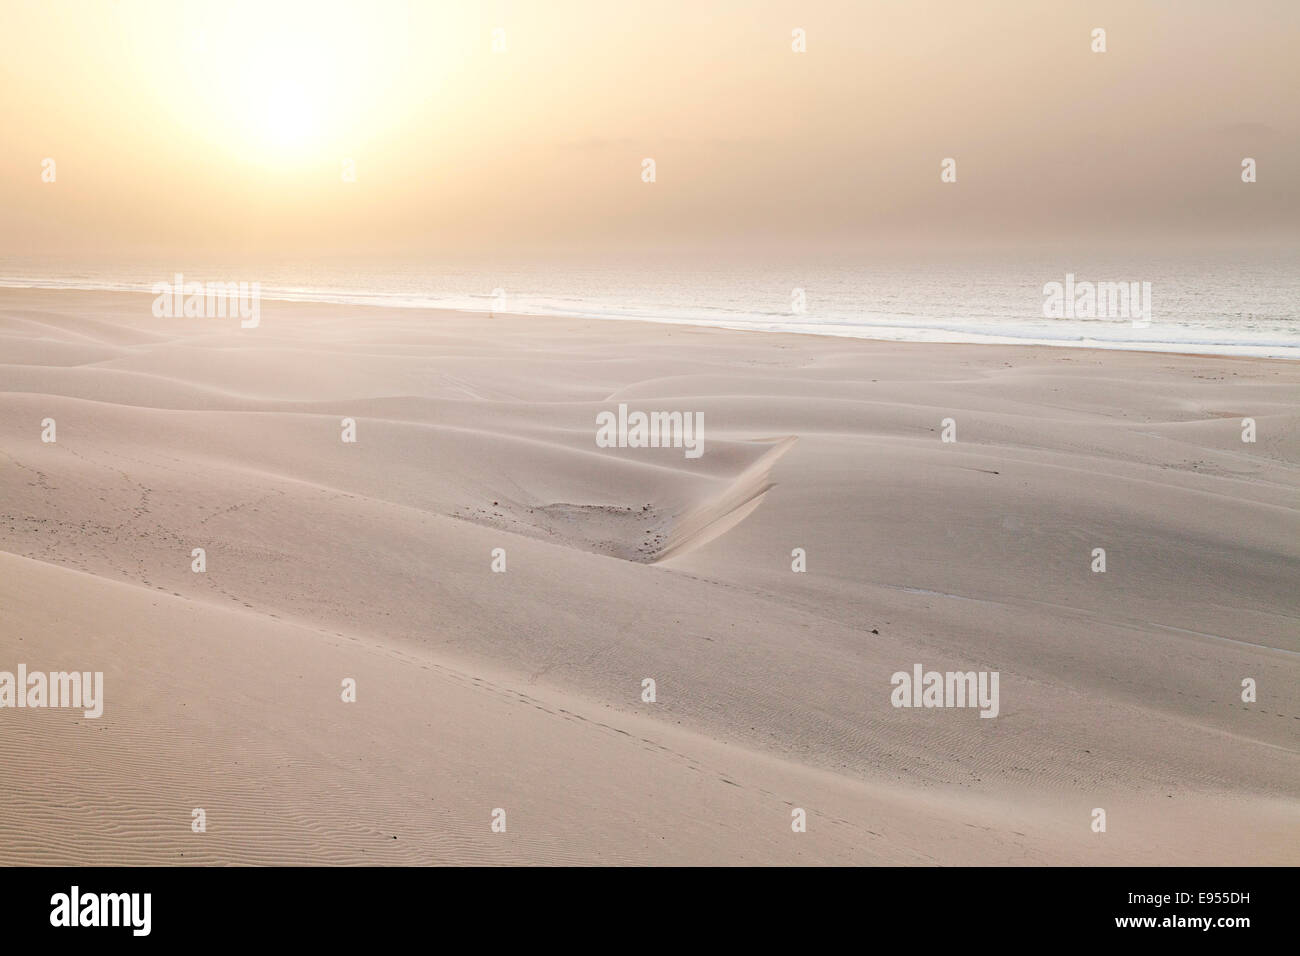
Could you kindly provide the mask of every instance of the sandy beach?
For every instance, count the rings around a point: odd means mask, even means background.
[[[894,343],[652,324],[263,301],[257,329],[229,319],[155,318],[144,294],[0,289],[0,669],[103,671],[103,716],[58,709],[0,709],[0,864],[253,864],[1300,864],[1300,367],[1287,361],[1061,348]],[[619,407],[703,414],[703,450],[598,447],[596,416]],[[999,673],[999,710],[893,707],[891,674],[924,670]]]

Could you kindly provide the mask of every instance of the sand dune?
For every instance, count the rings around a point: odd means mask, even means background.
[[[68,710],[0,710],[0,857],[4,862],[249,863],[661,862],[666,863],[1300,863],[1300,446],[1299,371],[1289,362],[1057,349],[881,343],[653,325],[264,302],[259,329],[209,319],[154,319],[142,295],[0,289],[0,666],[104,671],[106,711],[97,721]],[[594,417],[620,403],[704,413],[707,451],[694,460],[677,448],[597,448]],[[1001,673],[1000,715],[891,707],[891,675],[919,663],[931,669]],[[192,808],[208,811],[208,833],[190,832]],[[808,832],[790,832],[794,807],[808,810]],[[342,678],[357,679],[357,703],[340,701]],[[1095,807],[1108,810],[1107,833],[1089,829]],[[942,419],[956,419],[957,442],[940,442]],[[1256,419],[1258,441],[1241,442],[1243,417]],[[57,443],[40,441],[44,418],[57,420]],[[508,811],[507,833],[489,829],[496,807]],[[207,571],[191,572],[192,548],[206,549]],[[357,442],[341,442],[341,419],[356,421]],[[1089,569],[1096,547],[1106,549],[1106,574]],[[805,549],[807,573],[791,572],[793,549]],[[1256,681],[1258,701],[1241,701],[1242,679]],[[656,702],[641,701],[645,677],[656,680]],[[506,573],[491,570],[495,548],[505,549]]]

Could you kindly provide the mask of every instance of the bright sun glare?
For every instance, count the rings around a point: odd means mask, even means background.
[[[287,147],[303,143],[319,130],[320,121],[317,106],[306,88],[297,80],[283,80],[270,90],[265,104],[264,133],[269,141],[281,147]]]
[[[344,146],[384,107],[406,56],[406,24],[376,15],[364,5],[233,3],[202,8],[184,29],[192,39],[191,55],[187,57],[189,89],[182,92],[185,111],[196,118],[215,140],[255,161],[283,164],[307,160],[334,146]]]

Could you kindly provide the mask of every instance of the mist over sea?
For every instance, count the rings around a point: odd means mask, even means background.
[[[45,259],[0,258],[0,286],[147,291],[181,273],[188,282],[259,282],[265,299],[632,320],[920,342],[1013,343],[1300,358],[1300,265],[1292,252],[1255,250],[1180,256],[1072,256],[1054,252],[946,259],[941,257],[862,256],[854,261],[742,264],[703,257],[666,263],[541,261],[351,262],[339,259],[244,264],[193,259],[84,265]],[[1150,325],[1137,325],[1128,318],[1051,318],[1044,316],[1045,284],[1065,281],[1068,273],[1078,282],[1151,283]]]

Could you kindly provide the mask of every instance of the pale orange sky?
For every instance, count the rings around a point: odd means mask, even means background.
[[[1145,2],[845,0],[620,3],[601,0],[327,3],[4,0],[0,40],[0,255],[64,255],[178,248],[191,252],[406,255],[481,248],[602,250],[710,242],[742,252],[750,244],[1019,240],[1071,236],[1295,241],[1300,230],[1300,76],[1294,45],[1300,34],[1300,2]],[[1239,164],[1246,155],[1258,160],[1258,183],[1242,184]],[[940,161],[957,159],[957,184],[939,182]],[[1107,53],[1090,52],[1092,28],[1107,29]],[[657,162],[657,183],[641,182],[642,158]],[[791,52],[791,30],[806,30],[807,53]],[[357,182],[342,182],[342,159],[354,159]],[[505,29],[506,52],[492,52],[494,27]],[[40,180],[46,157],[56,161],[56,182]]]

